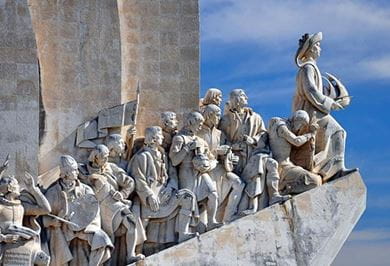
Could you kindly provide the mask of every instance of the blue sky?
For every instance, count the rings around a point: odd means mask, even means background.
[[[201,95],[210,87],[217,87],[223,90],[225,101],[230,90],[237,87],[244,88],[249,96],[249,105],[267,121],[274,116],[289,117],[297,69],[294,63],[294,57],[299,39],[303,33],[323,32],[322,52],[318,64],[322,73],[329,72],[341,78],[353,97],[351,105],[346,109],[332,114],[347,131],[347,167],[359,167],[368,189],[367,209],[360,221],[333,265],[389,265],[390,255],[390,121],[388,109],[390,105],[390,1],[328,0],[317,1],[287,0],[201,0]]]

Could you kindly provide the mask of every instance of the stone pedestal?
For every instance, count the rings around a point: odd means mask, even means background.
[[[366,188],[359,173],[357,172],[299,195],[281,205],[274,205],[255,214],[242,218],[220,228],[203,234],[199,238],[195,238],[148,257],[136,265],[216,265],[330,265],[365,209],[366,203]]]

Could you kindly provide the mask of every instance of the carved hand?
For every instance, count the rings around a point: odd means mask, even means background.
[[[25,172],[25,177],[24,181],[27,187],[27,189],[34,188],[36,187],[35,181],[34,177],[30,174],[31,173]]]
[[[135,127],[132,125],[130,125],[127,131],[128,138],[129,137],[136,135],[137,131]]]
[[[171,198],[172,192],[172,188],[168,187],[169,188],[165,188],[161,193],[162,194],[160,202],[163,203],[167,202]]]
[[[132,178],[128,176],[125,176],[124,174],[122,182],[124,187],[129,187],[132,181]]]
[[[148,202],[150,207],[152,211],[157,212],[159,209],[159,199],[154,195],[152,195],[148,197]]]
[[[255,145],[256,143],[256,141],[254,140],[255,139],[247,135],[244,135],[244,139],[247,144],[250,145]]]
[[[340,110],[344,109],[342,105],[340,104],[341,100],[335,100],[337,101],[333,102],[332,106],[332,110]]]
[[[197,147],[198,146],[196,141],[193,141],[189,143],[185,146],[189,149],[187,150],[195,150]]]
[[[19,240],[20,236],[18,235],[10,234],[4,235],[0,234],[0,242],[11,243],[15,243]]]
[[[118,201],[122,201],[123,200],[123,196],[120,192],[116,191],[115,191],[113,195],[113,198]]]

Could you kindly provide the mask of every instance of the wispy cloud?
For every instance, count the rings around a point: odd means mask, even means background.
[[[332,265],[336,266],[337,265],[343,266],[347,265],[362,266],[370,265],[371,266],[377,266],[388,265],[390,260],[390,231],[386,230],[376,229],[369,229],[371,230],[357,231],[353,232],[344,246],[341,250],[337,257]]]
[[[258,53],[253,55],[258,59],[249,59],[248,64],[256,65],[256,67],[248,68],[259,74],[267,72],[278,71],[282,68],[291,68],[292,57],[297,47],[298,38],[304,33],[322,31],[324,35],[324,53],[325,59],[320,59],[326,69],[339,72],[345,80],[390,79],[390,52],[390,6],[377,1],[349,0],[342,1],[334,0],[313,1],[295,0],[246,0],[242,1],[222,0],[202,0],[202,40],[205,44],[209,42],[231,44],[235,43],[254,44],[258,46]],[[236,75],[241,73],[239,66]],[[262,62],[258,61],[261,55]]]

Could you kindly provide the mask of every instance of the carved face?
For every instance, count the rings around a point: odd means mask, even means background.
[[[161,146],[163,142],[164,137],[163,136],[162,132],[161,131],[157,131],[154,137],[155,141],[158,146]]]
[[[321,52],[320,42],[317,42],[313,44],[310,50],[313,58],[315,59],[319,57]]]
[[[105,152],[99,152],[98,154],[97,152],[95,159],[95,163],[98,167],[102,167],[106,164],[108,160],[109,154]]]
[[[203,124],[204,121],[202,120],[196,119],[196,121],[195,119],[191,125],[190,124],[190,129],[193,133],[197,133],[202,128]]]
[[[18,182],[14,177],[8,176],[7,177],[3,177],[0,183],[0,190],[1,194],[5,195],[6,194],[10,195],[14,197],[18,197],[20,194],[20,187]]]
[[[123,139],[122,138],[120,139],[115,141],[111,143],[110,143],[109,147],[110,151],[118,155],[124,154],[123,153],[125,149],[125,143]]]
[[[164,124],[165,128],[173,130],[176,130],[178,125],[178,122],[176,116],[176,115],[168,117],[170,118],[165,119]]]
[[[211,123],[213,126],[217,126],[218,125],[221,118],[221,112],[219,111],[215,112],[210,113],[209,117],[208,118]]]
[[[236,107],[239,106],[243,107],[247,105],[248,103],[248,98],[244,91],[240,90],[240,92],[234,96],[234,98],[232,104],[234,104]]]
[[[78,169],[75,169],[71,167],[69,167],[61,169],[61,177],[67,180],[77,180],[79,172],[78,173]]]
[[[216,94],[213,100],[213,103],[218,106],[220,106],[220,105],[222,101],[222,95],[223,94],[220,93]]]
[[[297,134],[298,133],[303,129],[308,126],[308,122],[306,120],[302,119],[294,119],[292,125],[292,129],[293,133]]]

